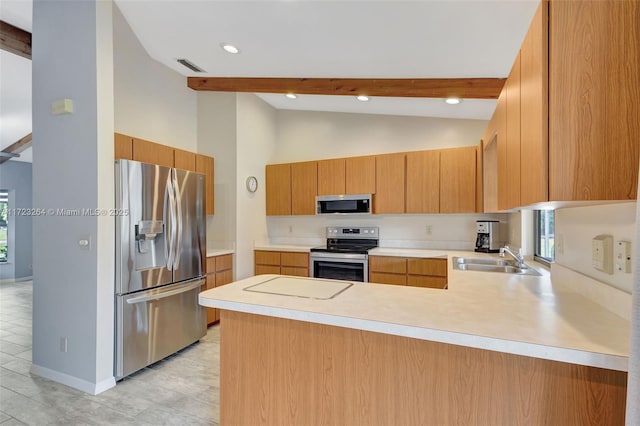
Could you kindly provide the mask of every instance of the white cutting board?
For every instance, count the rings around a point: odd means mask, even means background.
[[[286,276],[282,276],[269,279],[261,283],[253,285],[244,289],[246,291],[289,296],[293,296],[316,299],[331,299],[354,284],[352,282],[332,280],[313,279],[301,278]]]

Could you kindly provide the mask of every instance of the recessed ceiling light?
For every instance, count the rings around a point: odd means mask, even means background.
[[[456,98],[452,97],[450,98],[446,98],[445,101],[447,104],[452,105],[456,105],[461,103],[463,101],[459,98]]]
[[[222,49],[229,53],[234,54],[236,54],[240,52],[240,50],[235,46],[228,43],[222,43],[221,45]]]
[[[287,93],[285,96],[290,99],[296,99],[297,97],[298,96],[292,93]]]
[[[364,95],[359,95],[358,97],[357,95],[357,100],[364,102],[369,101],[369,97]]]

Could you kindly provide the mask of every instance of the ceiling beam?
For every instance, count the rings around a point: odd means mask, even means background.
[[[11,154],[18,154],[23,151],[30,147],[32,143],[32,133],[29,134],[20,139],[7,147],[0,152]],[[14,157],[4,156],[0,156],[0,164],[1,164]]]
[[[311,94],[318,95],[336,95],[355,96],[359,95],[393,97],[406,97],[437,98],[456,97],[472,99],[497,99],[506,79],[496,78],[463,78],[441,79],[396,79],[308,78],[248,78],[188,77],[188,87],[195,90],[208,91],[235,92]]]
[[[29,59],[32,59],[32,37],[31,33],[14,26],[4,21],[0,21],[0,48],[7,51]]]

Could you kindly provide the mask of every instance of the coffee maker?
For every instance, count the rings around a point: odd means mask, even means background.
[[[500,232],[500,222],[498,221],[480,220],[476,222],[477,237],[476,240],[475,252],[498,253],[501,245]]]

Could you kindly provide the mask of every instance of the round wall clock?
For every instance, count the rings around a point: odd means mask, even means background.
[[[254,176],[249,176],[246,180],[246,187],[248,191],[253,193],[257,191],[258,186],[258,182],[256,177]]]

